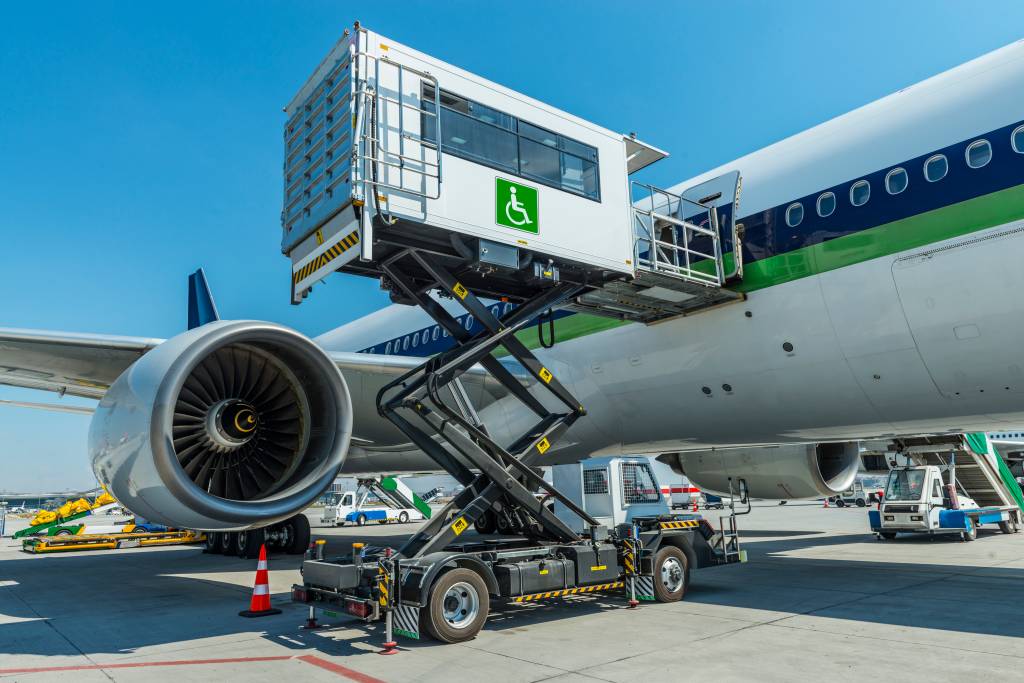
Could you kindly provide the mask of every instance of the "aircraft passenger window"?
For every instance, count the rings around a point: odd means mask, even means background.
[[[850,201],[853,206],[861,206],[867,203],[870,197],[870,185],[868,181],[864,180],[860,180],[852,185],[850,191]]]
[[[836,199],[834,193],[830,192],[822,193],[817,200],[816,207],[817,212],[820,217],[827,217],[834,213],[836,206]]]
[[[409,348],[410,341],[409,336],[405,336],[403,340],[402,346],[403,350],[408,350]]]
[[[471,331],[473,327],[474,323],[474,316],[470,315],[466,317],[464,325],[467,331]]]
[[[786,222],[789,227],[796,227],[803,221],[803,205],[798,202],[790,205],[786,211]]]
[[[504,304],[503,313],[505,314],[509,313],[512,309],[512,304],[510,303],[506,303]]]
[[[391,354],[392,350],[392,343],[389,341],[386,346],[385,353],[386,354]]]
[[[1014,130],[1011,135],[1011,144],[1014,151],[1018,153],[1024,154],[1024,124]]]
[[[944,178],[948,171],[948,161],[944,155],[939,154],[931,157],[924,163],[924,174],[926,179],[930,182],[935,182]]]
[[[421,343],[425,344],[429,341],[430,329],[426,329],[422,331],[421,336]]]
[[[416,348],[418,346],[419,340],[419,334],[415,332],[412,336],[411,344],[412,348]]]
[[[990,143],[986,140],[979,140],[970,144],[966,150],[966,161],[968,166],[973,169],[981,168],[989,163],[992,157],[992,149]]]
[[[439,327],[435,326],[432,331],[431,338],[434,342],[438,339],[439,335]]]
[[[901,193],[907,188],[909,180],[907,172],[902,168],[895,168],[888,173],[885,179],[885,184],[887,192],[892,195],[896,195]]]

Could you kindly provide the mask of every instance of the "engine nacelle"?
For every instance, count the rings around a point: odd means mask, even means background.
[[[851,487],[860,466],[858,442],[836,443],[800,444],[700,451],[661,455],[658,459],[668,464],[678,473],[682,473],[701,489],[719,493],[729,493],[731,478],[733,494],[738,493],[738,479],[746,480],[748,492],[751,498],[785,499],[815,498],[834,495]]]
[[[276,324],[251,321],[220,321],[198,327],[166,341],[134,363],[112,385],[100,403],[90,424],[89,451],[95,475],[125,507],[149,520],[174,527],[207,530],[240,530],[276,523],[304,509],[331,484],[345,459],[352,430],[351,398],[339,369],[323,350],[305,336]]]

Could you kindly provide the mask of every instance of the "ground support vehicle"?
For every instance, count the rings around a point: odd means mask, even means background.
[[[138,531],[127,533],[72,535],[58,535],[42,537],[36,536],[22,539],[22,551],[37,554],[95,550],[107,550],[142,547],[193,544],[205,541],[205,535],[201,532],[188,530],[178,531]]]
[[[12,538],[16,539],[39,535],[49,536],[64,535],[76,535],[87,532],[87,518],[95,515],[104,514],[111,510],[120,506],[116,501],[108,504],[62,517],[57,517],[50,521],[27,527],[12,534]],[[113,527],[100,529],[96,532],[101,533],[114,530]]]
[[[862,482],[856,480],[854,484],[850,489],[830,498],[829,501],[838,507],[844,507],[848,505],[855,505],[858,507],[866,507],[871,502],[871,497],[865,490]]]
[[[904,440],[896,445],[906,464],[891,469],[884,495],[878,509],[868,512],[870,527],[880,540],[893,540],[898,533],[957,534],[965,541],[975,541],[978,528],[985,524],[995,524],[1005,533],[1017,533],[1024,522],[1023,498],[1019,487],[999,455],[993,450],[985,435],[938,436]]]
[[[335,526],[343,526],[347,524],[362,526],[370,522],[375,522],[383,524],[391,522],[404,523],[411,521],[421,521],[431,516],[431,508],[397,477],[360,478],[357,490],[342,493],[334,503],[324,506],[320,523]]]

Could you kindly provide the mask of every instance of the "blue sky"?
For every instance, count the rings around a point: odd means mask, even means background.
[[[169,337],[185,327],[185,276],[199,266],[205,267],[223,317],[271,319],[315,335],[387,304],[374,282],[336,276],[299,308],[288,305],[288,261],[279,253],[283,106],[351,21],[615,130],[635,132],[673,155],[644,173],[645,180],[666,186],[1018,39],[1024,22],[1024,4],[949,2],[519,2],[514,3],[428,2],[352,3],[333,2],[17,3],[6,5],[0,29],[0,303],[1,326]],[[0,406],[0,490],[87,486],[93,481],[84,450],[89,418]],[[46,395],[0,387],[0,399],[51,400]]]

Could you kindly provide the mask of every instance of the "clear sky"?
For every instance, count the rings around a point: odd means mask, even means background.
[[[283,106],[354,19],[391,38],[615,130],[630,131],[673,155],[643,174],[650,183],[669,185],[1018,39],[1024,22],[1024,3],[1016,2],[664,2],[394,2],[343,2],[4,3],[0,32],[0,326],[166,337],[185,329],[185,277],[198,266],[206,268],[222,317],[271,319],[315,335],[387,304],[374,282],[335,276],[299,308],[288,304],[289,262],[279,253]],[[93,485],[85,451],[88,417],[0,406],[0,491]],[[0,399],[53,400],[46,394],[0,388]]]

